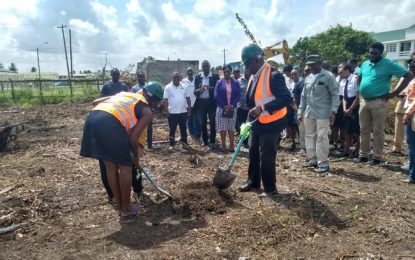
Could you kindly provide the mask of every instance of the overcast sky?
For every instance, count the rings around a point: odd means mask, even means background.
[[[233,13],[238,12],[255,36],[265,47],[286,38],[291,46],[301,37],[313,35],[337,24],[347,25],[351,24],[357,29],[373,32],[405,28],[415,23],[415,0],[364,0],[241,0],[236,1],[204,0],[193,1],[181,0],[22,0],[0,0],[0,62],[7,67],[13,61],[21,72],[28,72],[32,66],[36,66],[36,48],[45,41],[49,43],[40,47],[41,71],[65,73],[66,67],[61,30],[55,26],[63,24],[72,29],[73,61],[75,71],[88,69],[95,70],[103,67],[106,52],[110,64],[121,69],[148,56],[153,56],[158,59],[208,59],[213,66],[223,64],[223,49],[226,49],[227,62],[240,60],[240,49],[250,42]],[[66,36],[68,44],[68,30]]]

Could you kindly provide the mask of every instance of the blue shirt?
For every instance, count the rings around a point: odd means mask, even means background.
[[[117,82],[109,81],[105,83],[101,91],[101,97],[111,96],[123,91],[128,92],[129,90],[127,85],[121,82]]]
[[[140,85],[140,83],[138,83],[131,88],[131,92],[134,92],[135,93],[142,89],[145,85],[146,84]]]
[[[358,77],[360,77],[361,81],[359,91],[363,98],[374,98],[382,96],[389,93],[390,91],[391,80],[392,76],[401,77],[405,75],[408,71],[406,68],[391,60],[384,57],[377,63],[373,63],[369,60],[365,61],[362,65],[358,73]]]

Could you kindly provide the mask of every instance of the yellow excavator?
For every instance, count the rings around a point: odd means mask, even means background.
[[[289,49],[288,44],[286,40],[284,40],[277,43],[267,47],[263,48],[264,52],[264,56],[266,60],[277,55],[282,54],[283,56],[284,64],[291,64],[291,61],[289,53]],[[261,42],[256,40],[252,33],[250,31],[245,23],[238,13],[235,13],[237,19],[244,29],[245,33],[254,43],[259,45],[260,46],[261,46]],[[275,47],[279,45],[282,44],[282,47],[278,48]]]

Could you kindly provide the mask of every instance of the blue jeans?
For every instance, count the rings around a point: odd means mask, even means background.
[[[201,123],[200,114],[198,110],[193,110],[192,108],[192,113],[190,117],[188,117],[188,127],[190,135],[195,138],[200,139],[201,135]]]
[[[411,124],[409,124],[405,126],[406,132],[406,140],[408,145],[409,165],[409,177],[411,181],[415,181],[415,133],[411,128]]]

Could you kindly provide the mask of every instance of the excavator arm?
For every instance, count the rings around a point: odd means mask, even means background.
[[[288,44],[286,40],[285,40],[278,42],[270,46],[263,48],[264,54],[264,59],[268,59],[274,56],[281,54],[283,55],[284,64],[291,64],[291,61],[289,52],[289,48]],[[236,17],[238,21],[244,29],[245,34],[256,44],[260,45],[260,41],[257,41],[253,35],[250,31],[245,23],[238,13],[236,13]],[[282,48],[277,48],[275,47],[281,44],[282,44]]]

